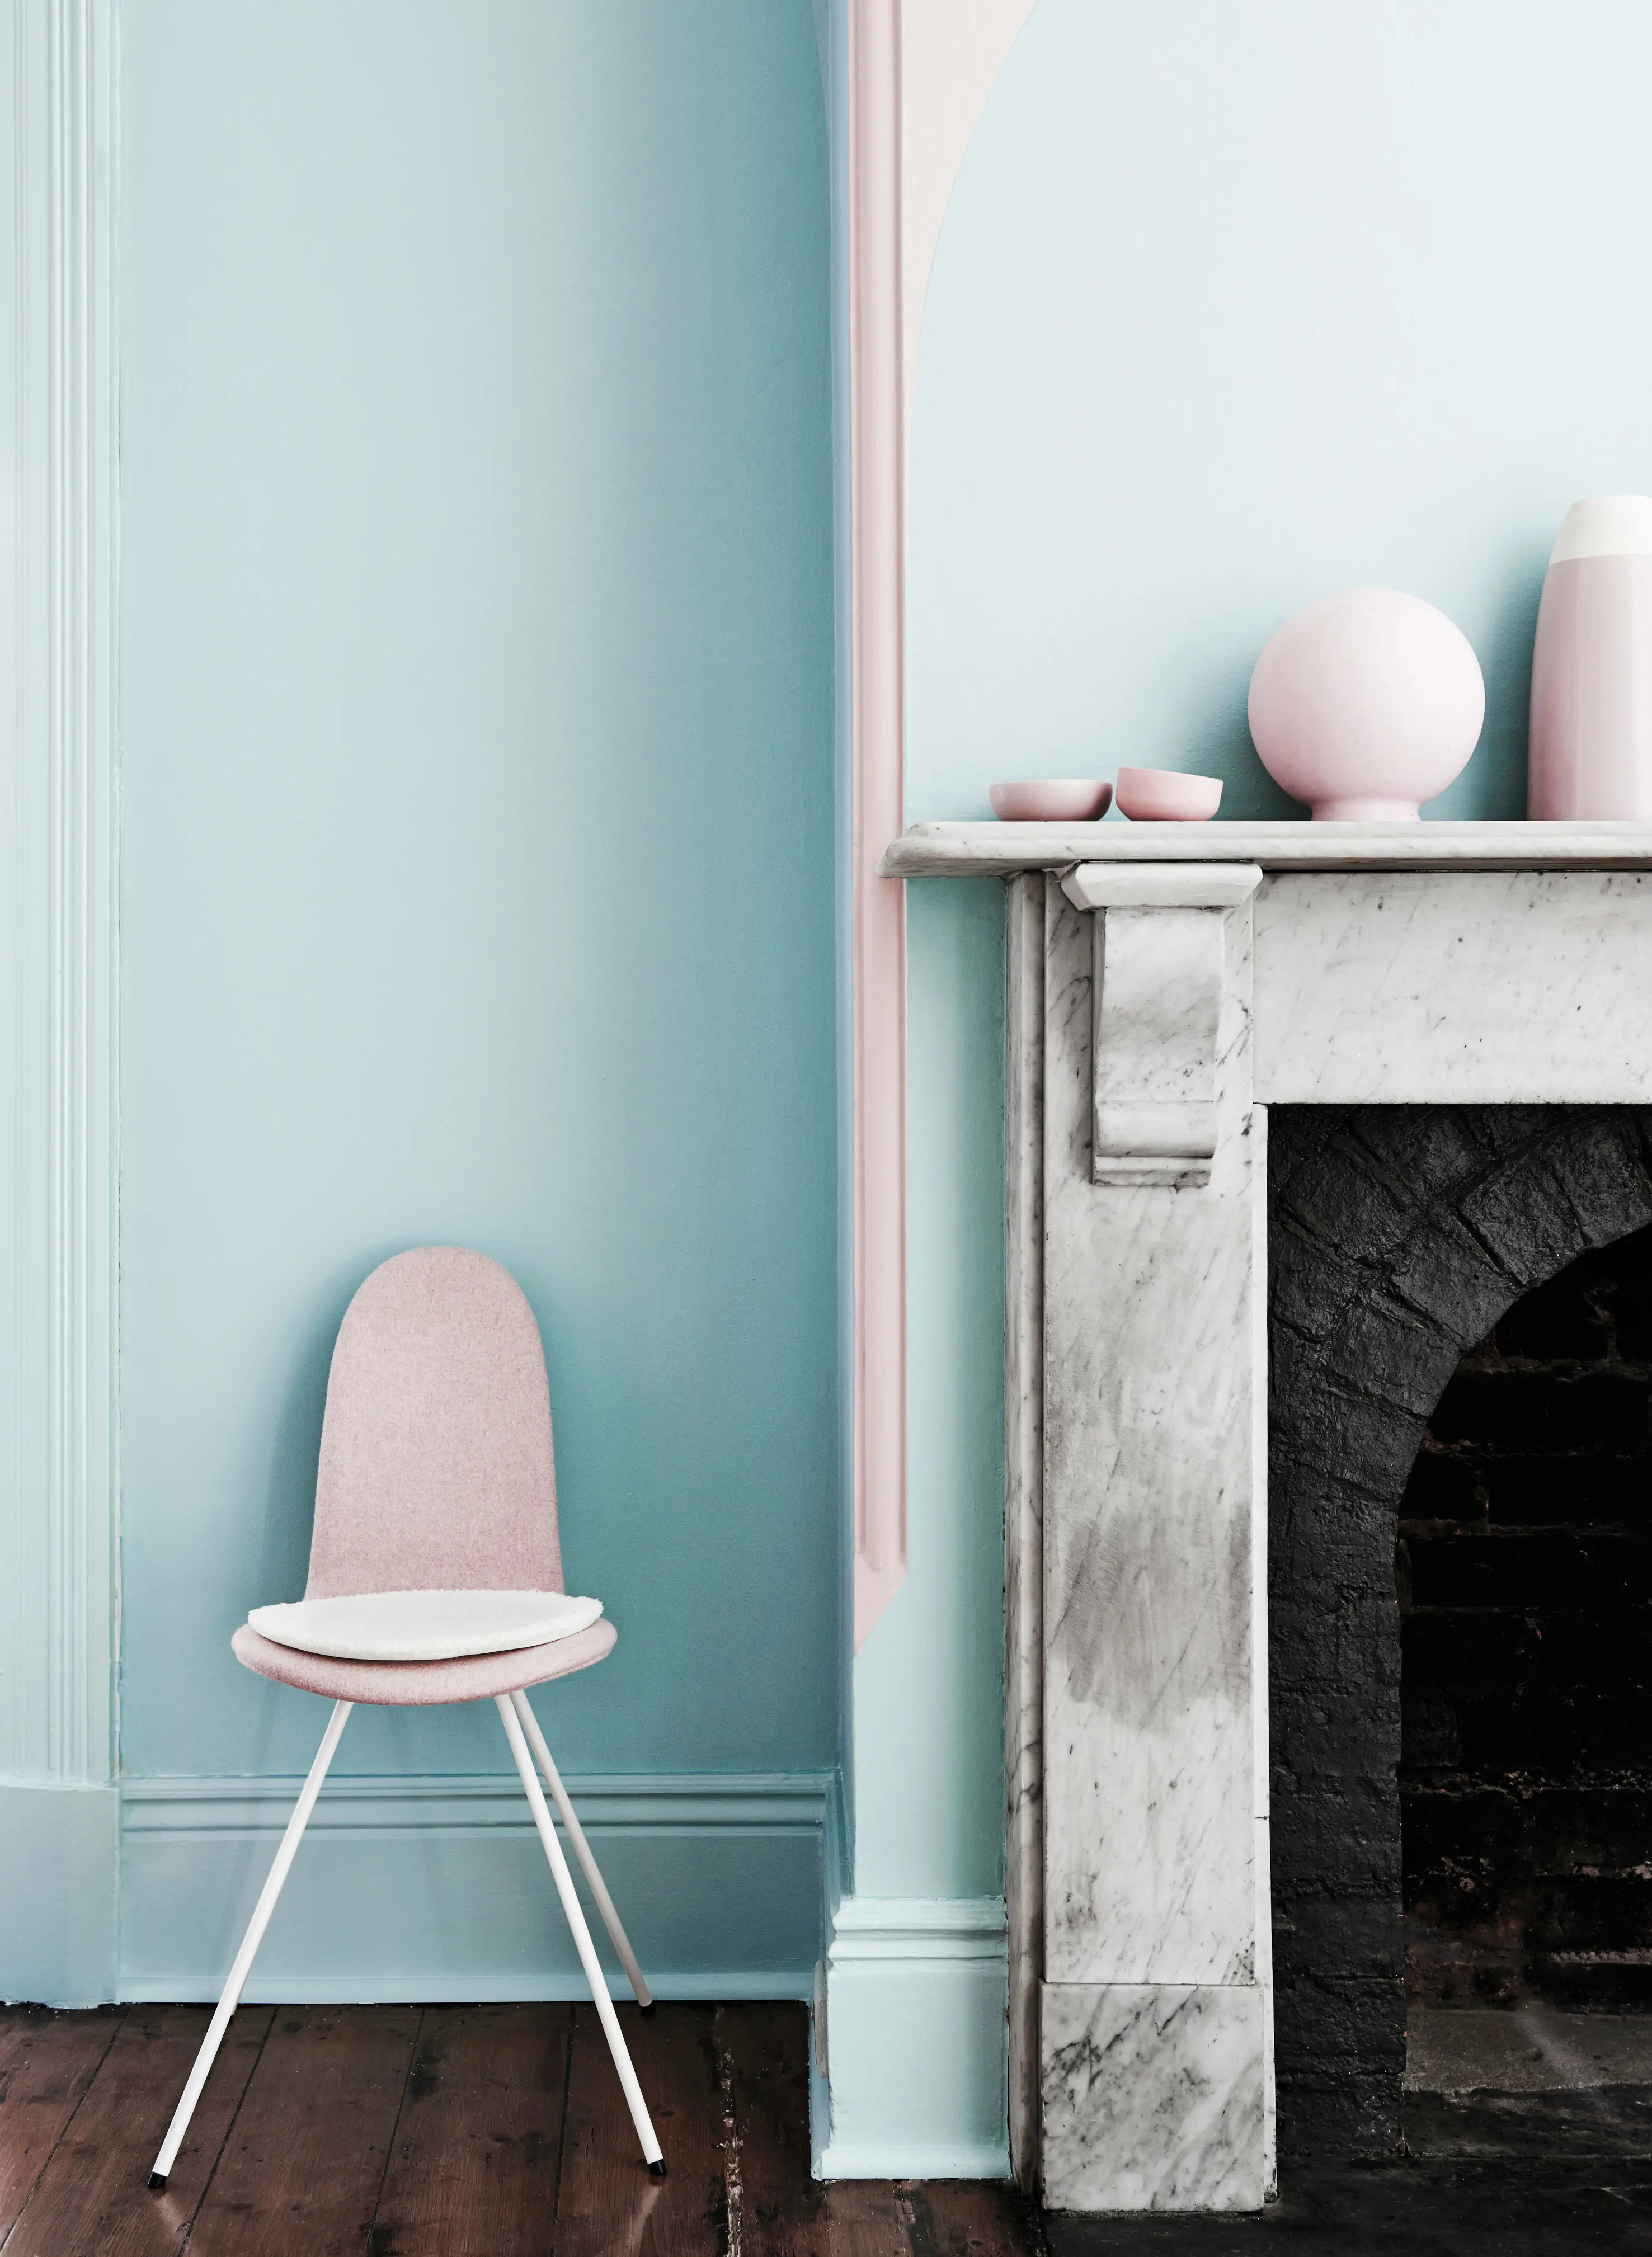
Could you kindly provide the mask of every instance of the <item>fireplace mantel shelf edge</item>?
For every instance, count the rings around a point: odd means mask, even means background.
[[[1294,822],[1188,824],[930,822],[911,825],[884,852],[880,874],[889,878],[1006,876],[1030,870],[1058,870],[1079,863],[1250,862],[1266,870],[1379,871],[1652,870],[1652,824],[1635,822],[1424,822],[1414,824],[1320,824]]]

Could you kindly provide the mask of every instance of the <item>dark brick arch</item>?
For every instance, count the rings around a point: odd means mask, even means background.
[[[1274,1108],[1270,1116],[1270,1636],[1273,1873],[1280,2136],[1284,2152],[1329,2154],[1390,2151],[1398,2144],[1406,2034],[1401,1913],[1400,1631],[1393,1558],[1400,1500],[1429,1418],[1458,1362],[1521,1295],[1585,1253],[1652,1222],[1652,1108],[1370,1107]]]

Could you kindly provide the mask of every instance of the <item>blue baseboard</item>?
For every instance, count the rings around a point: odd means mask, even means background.
[[[1007,2133],[1007,1959],[1003,1900],[898,1900],[846,1896],[836,1907],[825,1974],[826,2076],[811,2087],[815,2172],[821,2178],[1006,2178],[1010,2174]]]
[[[114,1786],[0,1779],[0,1998],[70,2007],[103,2003],[115,1995],[118,1805]]]
[[[514,1777],[337,1778],[324,1788],[246,1990],[248,2000],[362,2002],[560,1999],[588,1995],[521,1787]],[[644,1970],[660,1998],[808,1998],[819,1950],[825,1838],[832,1774],[571,1777],[568,1786]],[[121,1788],[118,1998],[131,2000],[210,1999],[219,1989],[301,1783],[298,1779],[129,1779]],[[592,1926],[619,1995],[625,1982],[594,1914]]]

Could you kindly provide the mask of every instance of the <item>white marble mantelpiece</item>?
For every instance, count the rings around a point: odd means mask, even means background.
[[[1608,1103],[1652,1100],[1652,982],[1647,981],[1646,936],[1652,935],[1652,872],[1410,870],[1394,873],[1280,873],[1266,877],[1257,897],[1256,1095],[1261,1103]]]
[[[1009,1673],[1021,1728],[1037,1713],[1041,1917],[1012,1933],[1012,2028],[1038,2047],[1037,2075],[1012,2070],[1012,2089],[1030,2096],[1015,2141],[1024,2165],[1036,2143],[1044,2199],[1057,2209],[1256,2208],[1273,2170],[1267,2050],[1265,1651],[1257,1632],[1263,1520],[1265,1117],[1251,1094],[1251,874],[1228,904],[1190,902],[1176,885],[1162,907],[1078,908],[1053,875],[1018,880],[1017,916],[1043,935],[1036,1025],[1012,988],[1010,1039],[1024,1084],[1041,1095],[1037,1198],[1012,1192],[1010,1264],[1025,1268],[1014,1238],[1036,1237],[1042,1295],[1012,1308],[1007,1369],[1042,1371],[1038,1466],[1027,1469],[1025,1388],[1010,1395],[1010,1526],[1040,1548],[1036,1652],[1024,1619],[1011,1618]],[[1192,978],[1216,1014],[1209,1038],[1211,1151],[1202,1171],[1145,1181],[1097,1177],[1095,1135],[1108,1039],[1122,1036],[1130,1072],[1157,1032],[1178,1067],[1188,1032],[1167,996],[1117,1023],[1106,1008],[1108,923],[1128,919],[1131,996],[1153,950],[1152,921],[1166,918],[1171,978]],[[1188,957],[1188,919],[1209,920],[1209,946]],[[1030,1765],[1011,1727],[1010,1773],[1026,1784]],[[1028,1577],[1025,1558],[1011,1560],[1012,1588]]]
[[[1266,870],[1652,870],[1652,824],[1531,822],[1315,823],[1297,822],[1185,824],[939,822],[913,824],[884,850],[880,874],[893,878],[1003,876],[1027,870],[1058,870],[1080,863],[1151,864],[1254,862]]]
[[[1010,879],[1006,1131],[1006,1760],[1012,2147],[1020,2176],[1061,2210],[1248,2210],[1263,2203],[1273,2172],[1266,1674],[1266,1124],[1269,1103],[1652,1103],[1652,824],[1295,824],[918,825],[885,853],[890,875],[1003,875]]]
[[[1259,2204],[1263,2176],[1257,2161],[1271,2146],[1258,2066],[1265,2046],[1266,1995],[1258,1985],[1052,1985],[1044,1992],[1044,2103],[1048,2154],[1060,2163],[1045,2179],[1048,2206],[1061,2209],[1219,2211]]]
[[[1217,1086],[1223,1045],[1240,1038],[1237,1026],[1223,1031],[1223,1003],[1232,987],[1228,911],[1247,901],[1263,878],[1257,865],[1121,867],[1093,863],[1076,867],[1062,881],[1062,890],[1075,909],[1093,912],[1091,1157],[1094,1180],[1120,1185],[1193,1185],[1209,1182],[1217,1146]]]

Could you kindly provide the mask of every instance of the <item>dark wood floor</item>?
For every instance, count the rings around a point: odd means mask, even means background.
[[[1652,2109],[1620,2093],[1603,2131],[1601,2095],[1574,2096],[1570,2116],[1478,2105],[1462,2121],[1415,2123],[1436,2151],[1388,2168],[1295,2164],[1282,2172],[1281,2198],[1258,2217],[1038,2218],[1006,2186],[954,2183],[819,2185],[809,2177],[805,2015],[796,2006],[620,2009],[670,2165],[663,2183],[644,2172],[592,2008],[560,2006],[245,2008],[236,2019],[167,2190],[151,2195],[146,2176],[208,2019],[204,2007],[146,2006],[74,2013],[0,2007],[0,2257],[1652,2257]]]
[[[146,2176],[208,2019],[204,2007],[141,2006],[72,2013],[0,2007],[0,2250],[5,2257],[155,2257],[188,2249],[190,2257],[1014,2257],[1044,2250],[1039,2226],[1008,2187],[963,2183],[819,2185],[809,2177],[805,2014],[797,2006],[677,2006],[620,2014],[670,2167],[663,2183],[646,2175],[592,2008],[559,2006],[242,2009],[231,2027],[167,2189],[150,2194]]]

